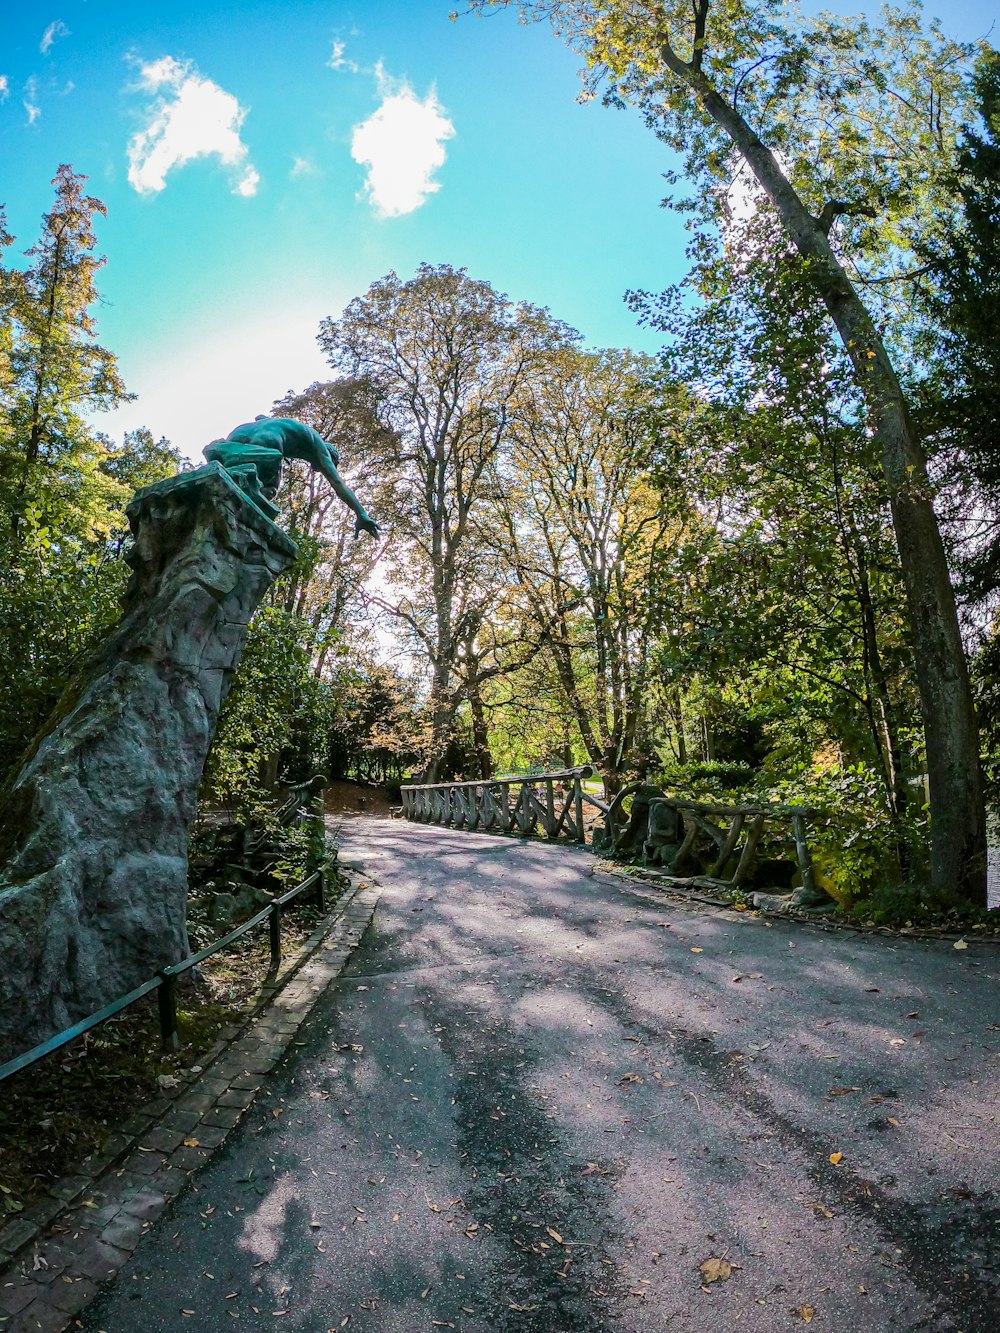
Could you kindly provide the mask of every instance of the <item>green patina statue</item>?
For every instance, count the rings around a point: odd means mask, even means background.
[[[271,520],[279,511],[272,501],[280,485],[282,466],[285,459],[305,460],[328,481],[336,494],[357,516],[355,536],[364,531],[377,538],[379,529],[337,471],[339,455],[335,446],[321,437],[315,429],[296,420],[259,415],[254,421],[237,426],[225,439],[214,441],[203,450],[208,461],[218,462],[237,482],[255,506]]]

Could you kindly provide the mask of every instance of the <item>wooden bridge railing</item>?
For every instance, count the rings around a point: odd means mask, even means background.
[[[733,888],[740,887],[750,876],[762,838],[777,831],[780,839],[792,842],[803,889],[809,899],[823,899],[825,895],[817,889],[807,838],[807,819],[819,812],[804,806],[776,804],[734,806],[685,800],[666,796],[652,799],[647,834],[643,849],[645,862],[655,864],[659,859],[657,841],[658,811],[671,810],[679,817],[681,836],[679,845],[665,849],[674,875],[680,874],[693,849],[699,834],[706,835],[706,841],[714,845],[715,853],[706,877],[717,879]]]
[[[403,817],[411,820],[462,829],[527,836],[541,834],[553,841],[563,836],[579,844],[585,843],[584,804],[590,804],[603,813],[607,811],[607,803],[584,791],[583,782],[594,775],[590,765],[556,772],[473,781],[407,785],[402,786]]]

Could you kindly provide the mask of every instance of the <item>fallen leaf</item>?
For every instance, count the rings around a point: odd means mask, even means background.
[[[906,1044],[905,1039],[895,1038],[888,1041],[891,1046],[901,1046]]]
[[[831,1164],[838,1165],[843,1159],[843,1152],[834,1152],[829,1155],[829,1160]]]
[[[887,1117],[888,1123],[898,1127],[900,1124],[899,1120],[893,1117]]]
[[[968,948],[967,942],[963,938],[954,942],[953,948],[957,950],[964,950]]]
[[[690,951],[695,953],[699,953],[703,952],[702,947],[692,946]]]
[[[644,1081],[641,1076],[633,1072],[630,1072],[623,1076],[619,1081],[619,1085],[623,1085],[633,1083],[637,1083],[641,1084]]]
[[[811,1322],[816,1312],[815,1307],[804,1304],[798,1308],[798,1313],[803,1320],[808,1323]]]
[[[184,1146],[191,1147],[199,1147],[199,1140],[195,1138],[188,1138],[183,1141]]]
[[[563,1237],[556,1231],[552,1228],[547,1226],[546,1229],[547,1234],[558,1244],[562,1245],[564,1242]]]
[[[827,1095],[833,1097],[848,1095],[860,1091],[859,1087],[850,1086],[852,1087],[839,1087],[830,1089]]]
[[[732,1268],[728,1261],[723,1258],[709,1258],[700,1265],[700,1271],[705,1282],[709,1284],[718,1281],[727,1279],[731,1276]]]

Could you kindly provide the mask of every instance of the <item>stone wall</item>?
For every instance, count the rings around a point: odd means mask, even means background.
[[[0,820],[0,1017],[0,1062],[117,999],[187,953],[186,910],[188,841],[200,781],[220,710],[241,654],[250,617],[274,578],[294,560],[295,544],[249,502],[217,463],[140,490],[127,511],[133,532],[132,573],[121,622],[69,690],[50,729],[6,796]]]

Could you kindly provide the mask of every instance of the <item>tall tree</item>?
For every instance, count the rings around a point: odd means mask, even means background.
[[[724,215],[734,174],[747,171],[805,264],[810,281],[837,329],[877,441],[904,581],[926,743],[932,826],[931,884],[936,893],[985,899],[985,821],[980,776],[978,732],[955,601],[921,440],[916,432],[895,361],[888,300],[876,298],[873,280],[892,279],[906,263],[915,231],[932,221],[949,170],[966,97],[963,80],[969,52],[921,25],[918,9],[885,9],[881,26],[830,16],[802,17],[779,0],[667,0],[542,0],[519,7],[532,18],[546,17],[589,63],[588,92],[607,79],[607,100],[635,105],[661,141],[682,153],[697,195],[687,205],[711,227]]]
[[[85,178],[63,165],[56,174],[54,207],[43,217],[39,241],[26,252],[26,268],[0,267],[0,669],[15,706],[0,710],[0,783],[50,713],[78,659],[113,623],[128,570],[120,558],[127,528],[123,511],[134,489],[175,471],[180,458],[165,441],[155,442],[148,431],[133,432],[119,447],[95,430],[86,416],[127,398],[112,354],[97,343],[93,309],[98,299],[96,276],[104,261],[97,253],[93,222],[105,212],[102,202],[84,193]],[[0,256],[11,240],[0,219]]]
[[[395,534],[389,576],[396,594],[381,601],[415,642],[429,669],[432,734],[427,779],[434,780],[442,770],[457,710],[467,692],[460,666],[462,648],[490,605],[491,591],[477,564],[477,523],[490,505],[496,459],[507,438],[513,398],[546,351],[574,335],[542,310],[526,304],[515,305],[488,284],[452,267],[423,265],[408,282],[391,273],[349,304],[339,320],[326,319],[321,326],[320,343],[334,367],[348,376],[363,378],[374,390],[379,418],[393,443],[383,463],[387,483],[379,503]]]
[[[986,47],[977,58],[974,81],[979,123],[968,126],[961,145],[955,171],[955,191],[961,206],[956,215],[949,216],[944,234],[920,248],[928,268],[925,303],[932,320],[928,357],[932,370],[922,389],[923,422],[949,460],[948,480],[957,490],[962,519],[961,537],[966,593],[995,612],[1000,583],[1000,458],[996,449],[1000,433],[1000,331],[995,313],[1000,306],[1000,52]]]
[[[128,399],[113,355],[98,344],[92,308],[98,299],[95,276],[105,261],[95,253],[94,218],[107,212],[101,200],[84,194],[85,177],[63,164],[53,181],[57,197],[51,210],[43,217],[41,239],[26,252],[30,267],[8,279],[5,306],[10,309],[9,352],[0,368],[7,373],[1,387],[6,425],[0,453],[0,471],[10,531],[16,543],[23,534],[30,509],[44,517],[65,490],[67,468],[77,477],[96,481],[94,436],[81,414],[113,407]]]
[[[285,611],[308,620],[315,645],[315,671],[322,677],[337,642],[351,626],[357,630],[364,607],[364,587],[380,559],[381,544],[368,541],[357,542],[355,517],[337,498],[322,477],[302,463],[289,466],[283,494],[286,528],[300,549],[295,565],[277,584],[271,595]],[[360,380],[346,379],[327,383],[314,383],[301,393],[291,393],[273,405],[273,414],[302,420],[339,449],[341,456],[338,468],[355,490],[370,486],[394,440],[378,421],[372,387]],[[376,503],[366,494],[366,503]]]
[[[663,382],[651,360],[620,352],[587,353],[567,348],[549,357],[522,392],[512,426],[517,485],[504,509],[507,554],[523,590],[537,638],[552,659],[566,717],[580,736],[587,757],[599,770],[608,793],[619,791],[626,771],[641,767],[651,744],[645,727],[651,648],[677,601],[678,562],[693,516],[683,485],[654,485],[654,469],[675,474],[682,421],[692,405],[678,389]]]

